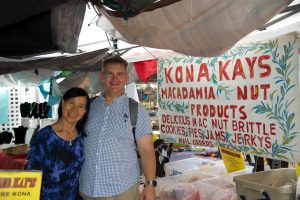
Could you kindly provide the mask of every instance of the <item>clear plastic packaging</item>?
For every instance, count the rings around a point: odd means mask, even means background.
[[[196,170],[205,165],[210,166],[221,164],[224,162],[221,160],[217,160],[210,158],[206,158],[192,157],[194,158],[190,158],[172,162],[166,163],[164,166],[166,176],[172,176],[180,174],[186,173],[187,171]]]
[[[241,170],[236,172],[224,174],[220,176],[218,176],[211,178],[202,180],[198,182],[199,198],[199,199],[208,200],[237,200],[238,198],[236,192],[236,186],[234,180],[233,182],[233,177],[239,175],[246,174],[251,172],[250,168],[246,168],[245,170]]]
[[[189,171],[184,174],[175,176],[172,176],[160,178],[157,179],[158,186],[157,184],[156,190],[157,200],[199,200],[198,182],[201,180],[213,177],[212,175],[202,174],[197,171]]]
[[[196,170],[185,171],[183,174],[179,175],[160,178],[157,179],[158,185],[156,188],[157,200],[198,200],[202,199],[207,200],[235,200],[237,196],[236,193],[235,184],[233,181],[233,177],[237,175],[246,174],[252,172],[252,167],[248,167],[244,170],[239,171],[228,174],[226,171],[225,166],[219,165],[215,165],[211,166],[205,166],[206,172],[202,173],[200,168]],[[214,171],[212,170],[219,170],[224,169],[223,171]]]

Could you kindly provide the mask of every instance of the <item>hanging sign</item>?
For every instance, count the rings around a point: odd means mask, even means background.
[[[158,65],[158,96],[160,129],[161,137],[169,142],[212,147],[218,145],[239,151],[275,159],[290,161],[300,161],[300,123],[299,57],[298,52],[299,44],[298,33],[293,33],[270,40],[236,46],[223,55],[209,58],[185,56],[160,59]]]
[[[0,171],[0,199],[3,200],[38,200],[40,199],[40,195],[42,179],[42,172],[38,171]]]

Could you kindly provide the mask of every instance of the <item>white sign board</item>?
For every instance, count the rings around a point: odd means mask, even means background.
[[[299,72],[299,41],[297,33],[292,33],[271,40],[237,46],[219,57],[212,57],[208,58],[187,56],[183,57],[172,57],[159,60],[158,75],[158,94],[160,130],[162,138],[169,142],[206,146],[214,146],[219,145],[240,151],[270,158],[289,161],[300,161],[300,117]]]

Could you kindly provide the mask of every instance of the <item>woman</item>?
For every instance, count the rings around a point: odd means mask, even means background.
[[[78,185],[81,168],[84,160],[83,147],[83,136],[85,136],[84,126],[86,121],[89,108],[89,97],[85,90],[78,88],[70,88],[64,95],[60,103],[58,110],[59,119],[53,124],[42,129],[35,134],[31,140],[30,145],[28,163],[28,169],[43,170],[42,184],[41,199],[70,200],[76,199],[78,192]]]

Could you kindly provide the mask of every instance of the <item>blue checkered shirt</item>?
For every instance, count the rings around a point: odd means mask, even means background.
[[[110,105],[105,104],[103,95],[96,98],[91,104],[88,120],[86,126],[87,137],[84,140],[84,146],[85,160],[80,177],[80,192],[90,197],[108,197],[116,195],[126,191],[132,186],[139,181],[139,167],[135,150],[135,146],[130,117],[128,96],[125,94],[114,100],[114,102]],[[147,110],[143,106],[139,104],[138,109],[138,116],[136,128],[136,138],[137,140],[152,132],[149,115]]]

